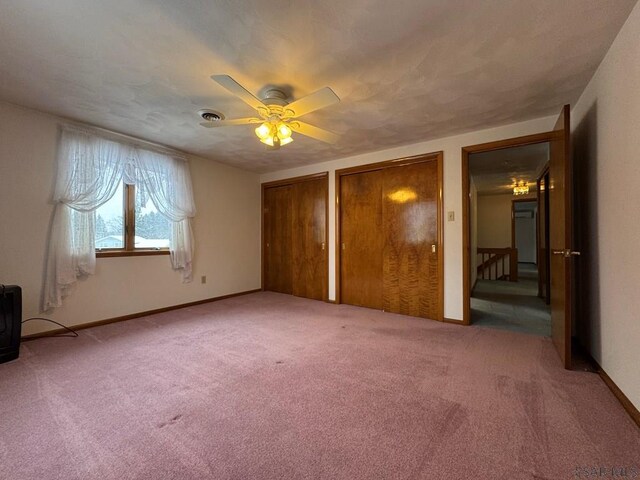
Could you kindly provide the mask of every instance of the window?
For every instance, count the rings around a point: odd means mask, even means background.
[[[138,249],[169,249],[171,234],[171,222],[157,210],[146,189],[143,185],[128,187],[135,190],[135,230],[135,242],[134,247]]]
[[[125,214],[124,207],[125,203],[124,188],[124,184],[120,183],[115,195],[103,205],[96,210],[95,235],[95,242],[96,250],[109,249],[125,249]]]
[[[64,125],[58,147],[58,166],[53,198],[55,204],[48,251],[42,303],[42,310],[60,307],[71,286],[82,276],[96,274],[96,257],[114,256],[170,254],[170,266],[181,273],[183,283],[192,281],[194,245],[191,224],[196,212],[188,163],[182,153],[169,151],[161,147],[145,146],[113,139],[119,135],[95,131],[89,128]]]
[[[167,254],[169,250],[171,234],[171,222],[159,212],[149,195],[144,184],[132,185],[126,185],[122,181],[111,199],[96,209],[95,228],[95,245],[98,256],[111,256],[145,254]]]

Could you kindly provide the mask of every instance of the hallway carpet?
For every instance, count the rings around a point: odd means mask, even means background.
[[[272,293],[259,293],[81,331],[80,338],[48,338],[25,343],[19,360],[0,366],[0,478],[13,480],[240,479],[575,479],[576,468],[640,467],[640,431],[596,374],[564,371],[549,339],[504,331],[452,325],[349,306],[338,306]]]
[[[474,326],[494,328],[537,335],[551,336],[551,316],[550,307],[545,304],[544,300],[538,297],[538,277],[536,266],[528,264],[519,264],[519,282],[514,282],[494,280],[477,280],[471,299],[471,319]]]

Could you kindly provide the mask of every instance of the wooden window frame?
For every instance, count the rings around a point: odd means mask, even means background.
[[[96,258],[102,258],[136,256],[144,256],[167,255],[171,254],[169,248],[135,248],[135,185],[124,184],[123,193],[124,197],[123,201],[124,207],[124,248],[110,248],[96,249]]]

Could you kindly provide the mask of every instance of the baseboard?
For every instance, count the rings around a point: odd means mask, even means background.
[[[128,320],[179,309],[208,303],[262,291],[260,288],[252,290],[219,296],[187,303],[166,307],[136,313],[107,319],[69,326],[75,330],[79,330]],[[20,340],[25,341],[33,340],[39,338],[51,336],[69,332],[63,328],[58,328],[24,336]]]
[[[640,412],[616,384],[608,375],[591,355],[588,355],[590,360],[593,364],[597,372],[601,378],[615,396],[632,419],[640,429]]]

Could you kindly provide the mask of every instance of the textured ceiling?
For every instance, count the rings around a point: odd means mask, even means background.
[[[523,181],[528,183],[531,188],[535,186],[538,177],[549,158],[549,143],[544,143],[536,144],[473,154],[469,155],[469,171],[479,194],[484,195],[511,193],[514,183]]]
[[[242,0],[204,1],[139,0],[102,2],[81,0],[5,0],[0,3],[0,99],[151,140],[249,170],[265,172],[347,156],[556,113],[561,104],[576,101],[637,0],[510,0],[494,1],[462,0],[422,0],[391,2],[387,0],[247,1]],[[333,146],[296,135],[294,143],[276,152],[265,152],[249,126],[208,129],[199,127],[198,108],[215,108],[230,118],[252,115],[252,110],[209,79],[212,74],[230,74],[255,94],[267,84],[288,85],[296,99],[326,85],[332,87],[342,99],[342,103],[303,117],[305,121],[341,134],[341,140]]]

